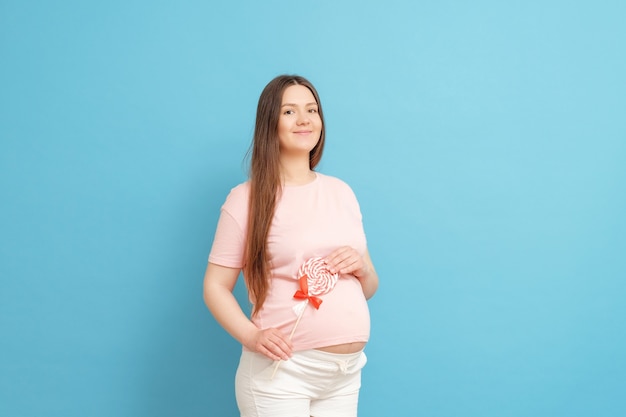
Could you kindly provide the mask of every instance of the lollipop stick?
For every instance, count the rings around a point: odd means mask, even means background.
[[[305,308],[302,308],[302,310],[298,316],[291,333],[290,332],[289,338],[289,340],[290,342],[300,321],[302,317],[305,310]],[[308,299],[307,302],[308,304]]]
[[[308,300],[306,300],[306,303],[301,310],[299,315],[298,316],[293,328],[289,336],[289,340],[290,342],[300,321],[306,308],[306,304],[308,304]],[[270,378],[272,380],[274,377],[282,361],[278,360],[275,365],[273,372]]]

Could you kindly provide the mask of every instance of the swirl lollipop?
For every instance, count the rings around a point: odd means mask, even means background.
[[[288,340],[291,340],[293,336],[308,303],[310,302],[315,309],[319,309],[323,300],[318,297],[331,291],[334,287],[338,279],[338,274],[330,272],[323,258],[317,257],[308,259],[299,269],[298,272],[300,288],[294,295],[295,299],[304,300],[293,307],[294,311],[298,316]],[[281,362],[277,361],[273,372],[271,378],[273,378]]]
[[[331,291],[334,287],[338,278],[338,274],[330,272],[323,258],[316,257],[308,260],[299,268],[298,273],[300,285],[300,289],[294,294],[294,298],[304,300],[301,307],[293,307],[297,314],[301,315],[300,309],[304,309],[309,300],[313,306],[318,310],[322,300],[316,296],[323,295]]]

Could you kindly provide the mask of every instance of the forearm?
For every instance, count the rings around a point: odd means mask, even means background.
[[[366,251],[363,260],[364,267],[360,270],[355,275],[361,284],[364,295],[366,299],[370,299],[374,295],[378,288],[379,280],[378,275],[371,259],[368,251]]]
[[[237,300],[229,289],[216,284],[217,285],[206,285],[204,291],[204,299],[207,306],[219,324],[234,338],[242,344],[245,345],[253,333],[259,329],[250,321],[241,308]]]
[[[377,290],[378,286],[378,276],[374,268],[370,267],[363,275],[357,277],[362,287],[363,292],[366,299],[370,299],[374,295]]]
[[[259,329],[244,313],[232,292],[238,277],[240,270],[221,266],[209,263],[205,276],[204,287],[204,299],[207,306],[220,325],[234,338],[249,350],[261,353],[273,360],[287,360],[292,353],[292,345],[285,335],[275,328]]]

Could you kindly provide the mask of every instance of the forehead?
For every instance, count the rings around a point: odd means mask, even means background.
[[[288,87],[284,90],[282,100],[282,104],[303,104],[316,103],[315,98],[310,90],[306,87],[302,85],[293,85]]]

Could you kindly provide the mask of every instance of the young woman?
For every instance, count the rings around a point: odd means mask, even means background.
[[[313,171],[321,158],[325,140],[324,120],[318,93],[310,82],[299,76],[282,76],[275,77],[263,90],[258,103],[252,150],[249,180],[232,189],[222,208],[204,280],[204,300],[215,318],[243,347],[236,378],[236,399],[242,417],[356,416],[362,368],[367,360],[363,351],[370,334],[369,312],[366,300],[373,296],[378,286],[378,277],[368,253],[358,201],[349,186],[339,179]],[[338,274],[333,290],[317,298],[323,302],[316,308],[306,304],[299,321],[294,307],[303,300],[293,298],[300,288],[298,271],[305,262],[319,257],[328,274]],[[247,317],[231,293],[242,269],[252,307],[251,319]]]

